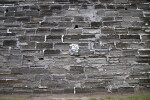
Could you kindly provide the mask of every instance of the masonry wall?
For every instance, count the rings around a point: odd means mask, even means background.
[[[147,0],[0,0],[0,93],[53,93],[51,94],[60,93],[83,93],[106,92],[127,92],[150,91],[150,2]],[[75,44],[79,46],[78,54],[74,55],[70,54],[71,44]]]

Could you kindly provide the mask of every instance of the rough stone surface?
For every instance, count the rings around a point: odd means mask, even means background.
[[[71,93],[82,93],[105,92],[118,92],[120,93],[135,92],[143,90],[149,90],[150,84],[150,4],[149,0],[0,0],[0,93],[50,93],[54,94]]]

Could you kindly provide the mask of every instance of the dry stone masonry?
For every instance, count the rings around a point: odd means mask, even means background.
[[[68,93],[83,93],[106,92],[127,92],[150,91],[150,0],[0,0],[0,93],[49,93],[53,94]]]

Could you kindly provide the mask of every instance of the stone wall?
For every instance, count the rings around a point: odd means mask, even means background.
[[[149,0],[0,0],[0,93],[53,93],[51,94],[60,93],[82,93],[105,92],[127,92],[150,91],[150,4]]]

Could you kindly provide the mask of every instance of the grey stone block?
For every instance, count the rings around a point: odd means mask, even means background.
[[[44,10],[41,10],[40,12],[40,16],[51,16],[52,15],[52,11],[50,10],[46,10],[48,9]]]
[[[140,50],[139,53],[141,55],[150,55],[150,50]]]
[[[113,3],[114,0],[100,0],[101,3]]]
[[[114,0],[115,3],[128,3],[128,1],[126,0]]]
[[[84,17],[80,16],[75,16],[74,19],[74,21],[84,21]]]
[[[37,11],[26,11],[26,16],[39,16],[39,12]]]
[[[44,53],[45,56],[58,55],[60,54],[60,50],[45,50]]]
[[[29,36],[18,36],[19,42],[28,42],[30,40]]]
[[[7,46],[16,47],[17,45],[17,41],[15,40],[4,40],[3,42],[3,46]]]
[[[26,74],[30,73],[29,68],[30,67],[22,67],[18,68],[11,68],[11,73],[14,74]]]
[[[132,87],[120,87],[119,89],[118,87],[118,92],[124,93],[133,92],[134,92],[134,88]]]
[[[37,43],[37,44],[36,48],[39,49],[48,49],[53,48],[53,44],[51,43]]]
[[[102,24],[101,22],[91,22],[91,27],[94,28],[98,28],[103,25]]]
[[[60,5],[52,5],[51,8],[51,10],[61,10],[62,8],[62,6]]]
[[[29,70],[31,74],[39,74],[46,73],[44,74],[49,73],[49,70],[44,68],[43,68],[30,68],[30,70]]]
[[[70,43],[58,43],[54,44],[54,46],[55,49],[65,50],[69,50],[69,47]]]
[[[37,33],[40,33],[38,34],[42,33],[43,34],[50,33],[50,28],[39,28],[37,29]]]
[[[34,62],[34,56],[28,56],[24,55],[23,58],[23,64],[33,64]]]
[[[70,73],[77,74],[85,73],[84,72],[84,68],[81,66],[70,66]]]
[[[42,22],[41,25],[41,27],[54,27],[58,26],[58,23],[54,22]]]
[[[26,22],[30,22],[31,21],[31,17],[20,17],[16,19],[18,20],[16,21]]]
[[[120,35],[120,39],[140,39],[140,36],[138,35]]]
[[[35,49],[35,42],[29,42],[24,45],[20,44],[20,46],[21,48],[26,50]]]
[[[95,9],[105,9],[106,8],[105,5],[99,4],[97,5],[95,5]]]
[[[72,23],[70,22],[60,22],[58,23],[59,27],[72,27]]]
[[[56,35],[66,34],[66,29],[62,28],[57,28],[59,29],[51,29],[51,34]]]

